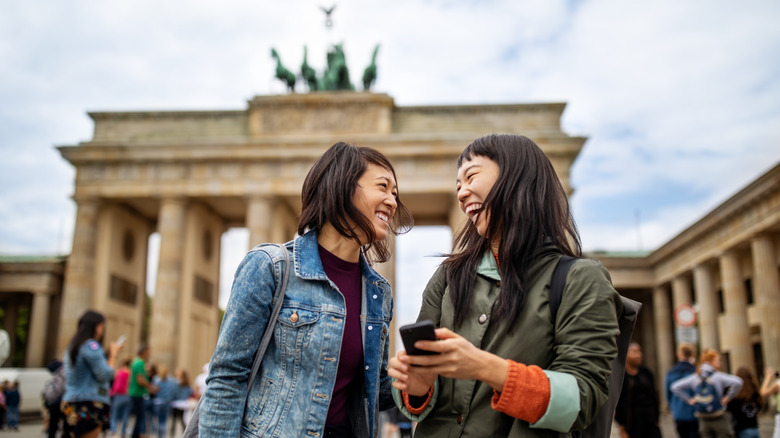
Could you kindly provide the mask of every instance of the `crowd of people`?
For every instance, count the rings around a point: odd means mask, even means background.
[[[42,394],[44,424],[48,437],[95,437],[99,436],[164,438],[182,432],[186,426],[187,414],[193,407],[202,391],[191,383],[186,370],[178,368],[172,375],[165,365],[156,365],[150,362],[150,348],[142,344],[133,359],[124,360],[120,365],[116,363],[117,356],[124,346],[119,343],[111,342],[106,352],[102,346],[106,320],[102,314],[88,309],[79,320],[77,332],[69,344],[62,361],[54,360],[48,366],[51,376],[44,386]],[[4,397],[9,429],[14,429],[17,425],[19,396],[11,383]],[[16,416],[12,415],[9,406],[16,406]],[[13,405],[8,404],[9,397]]]

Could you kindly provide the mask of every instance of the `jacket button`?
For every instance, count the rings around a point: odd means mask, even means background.
[[[483,313],[478,317],[478,321],[480,324],[484,324],[487,320],[487,315]]]
[[[457,417],[457,422],[459,425],[462,424],[463,420],[463,418],[462,414],[458,414]]]
[[[293,311],[293,313],[290,317],[290,321],[294,323],[298,321],[299,320],[299,316],[298,316],[296,311]]]
[[[500,281],[496,281],[495,285],[500,288],[501,287],[501,283]]]

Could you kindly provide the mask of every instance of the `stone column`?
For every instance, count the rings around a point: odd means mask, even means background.
[[[179,335],[178,303],[180,299],[184,250],[186,200],[182,198],[169,198],[162,201],[158,223],[158,229],[160,236],[160,250],[156,286],[151,315],[149,343],[154,362],[166,364],[170,369],[174,366]]]
[[[756,306],[758,305],[761,324],[761,340],[764,362],[767,366],[780,367],[780,273],[778,273],[778,265],[774,250],[774,243],[771,237],[767,235],[760,235],[751,240],[751,244],[753,267],[753,279],[752,283]]]
[[[26,353],[25,364],[26,367],[44,367],[49,359],[45,357],[46,343],[46,337],[50,315],[49,316],[51,295],[42,291],[34,291],[32,306],[30,314],[29,330]]]
[[[755,363],[750,340],[750,330],[747,317],[747,295],[739,263],[739,259],[736,253],[732,251],[727,251],[719,257],[725,312],[723,320],[723,326],[721,331],[724,350],[728,351],[731,365],[731,372],[735,371],[739,366],[746,366],[755,372]]]
[[[709,348],[719,350],[720,346],[718,334],[718,329],[717,320],[719,313],[718,299],[713,284],[712,270],[708,265],[704,264],[695,267],[693,271],[694,288],[696,293],[696,298],[698,305],[698,316],[699,336],[701,349]]]
[[[246,216],[246,222],[249,233],[249,249],[261,243],[267,242],[271,242],[271,233],[273,221],[273,202],[271,198],[263,196],[256,196],[248,199],[248,206]]]
[[[689,280],[687,276],[682,276],[672,279],[672,292],[673,308],[675,309],[681,305],[686,304],[692,304],[693,302],[691,289]]]
[[[657,353],[657,357],[658,381],[662,383],[665,375],[669,368],[673,365],[675,360],[674,351],[674,343],[673,320],[672,312],[668,290],[663,286],[656,286],[653,291],[653,309],[655,324],[655,333]],[[663,403],[665,403],[665,398],[662,397]]]
[[[76,331],[79,319],[85,310],[93,306],[94,280],[94,271],[97,235],[97,220],[99,209],[99,202],[94,199],[77,199],[77,213],[71,253],[68,257],[65,271],[60,318],[60,325],[57,346],[57,351],[64,351]]]

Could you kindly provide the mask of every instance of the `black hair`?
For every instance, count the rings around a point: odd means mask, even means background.
[[[96,334],[96,326],[105,321],[105,317],[101,313],[91,310],[87,310],[79,320],[76,334],[73,337],[69,345],[69,349],[71,364],[75,365],[79,350],[82,344],[89,339],[94,338]],[[95,339],[100,343],[103,339]]]
[[[315,163],[309,171],[304,181],[302,191],[302,209],[297,231],[300,236],[310,229],[320,230],[326,223],[330,223],[340,234],[359,243],[361,235],[366,236],[368,242],[363,248],[363,252],[370,262],[386,262],[390,257],[389,241],[376,241],[376,236],[369,218],[365,217],[353,203],[353,196],[358,186],[358,181],[366,170],[369,163],[379,166],[391,172],[395,179],[395,171],[388,159],[380,152],[372,148],[355,146],[342,142],[338,142],[329,148]],[[400,196],[396,195],[396,211],[390,222],[389,231],[396,235],[408,231],[413,224],[412,214],[401,201]]]
[[[546,241],[551,241],[563,254],[577,257],[581,256],[581,244],[576,225],[571,214],[566,193],[550,161],[538,145],[527,137],[508,134],[492,134],[475,139],[458,158],[458,167],[476,156],[486,157],[498,164],[499,176],[483,203],[483,211],[488,212],[487,239],[479,235],[475,225],[469,220],[455,236],[453,253],[445,260],[446,276],[455,312],[454,323],[455,329],[465,320],[471,300],[471,292],[476,276],[476,269],[486,251],[491,249],[490,242],[500,241],[498,253],[501,288],[491,318],[500,321],[509,321],[510,329],[523,307],[527,296],[528,269],[540,254]]]

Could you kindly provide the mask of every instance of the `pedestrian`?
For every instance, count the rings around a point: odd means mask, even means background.
[[[763,402],[757,382],[749,368],[743,366],[737,369],[736,375],[742,379],[743,383],[742,389],[735,396],[732,400],[728,402],[727,409],[731,414],[732,418],[732,424],[737,438],[760,438],[758,423],[758,415],[762,408]]]
[[[0,385],[0,430],[6,429],[5,423],[7,410],[6,406],[5,391],[6,388],[9,383],[8,381],[3,381]]]
[[[178,368],[175,373],[177,384],[173,401],[171,404],[171,428],[170,435],[175,436],[177,420],[181,425],[183,431],[186,426],[184,415],[184,412],[189,409],[190,399],[193,395],[193,389],[191,385],[187,371],[182,368]]]
[[[112,435],[117,435],[117,425],[119,425],[119,431],[118,435],[124,438],[128,430],[127,426],[132,406],[132,402],[128,393],[129,388],[130,370],[130,360],[126,358],[123,362],[121,367],[117,370],[113,384],[111,389],[112,405],[110,428]]]
[[[776,399],[776,410],[774,414],[774,427],[773,438],[780,438],[780,372],[773,368],[767,367],[765,370],[764,377],[760,391],[761,398],[774,395]]]
[[[701,354],[696,373],[683,378],[672,384],[671,390],[677,396],[694,406],[695,415],[699,420],[699,433],[702,438],[716,437],[721,438],[733,437],[734,433],[730,420],[724,413],[728,404],[741,389],[743,384],[742,379],[736,376],[719,371],[721,364],[721,357],[718,351],[706,348]]]
[[[21,396],[19,390],[19,381],[14,381],[6,386],[5,393],[6,410],[7,410],[6,416],[8,429],[18,431],[19,417],[21,400]]]
[[[153,398],[154,416],[156,423],[156,430],[159,438],[165,438],[167,427],[167,420],[170,414],[171,404],[176,394],[178,383],[173,376],[169,375],[167,366],[163,364],[158,367],[158,373],[153,379],[153,384],[159,389]]]
[[[132,438],[140,438],[142,434],[146,434],[146,423],[145,400],[150,393],[154,393],[157,389],[151,384],[146,367],[146,363],[149,359],[150,355],[150,350],[147,344],[142,344],[139,348],[136,356],[131,363],[130,368],[130,381],[128,391],[131,399],[132,413],[135,419],[132,435]]]
[[[330,147],[314,164],[304,180],[301,197],[302,207],[297,230],[299,236],[281,248],[274,245],[261,245],[250,251],[237,269],[230,298],[221,327],[216,349],[211,360],[207,385],[200,411],[199,430],[201,436],[235,436],[240,433],[255,436],[285,436],[370,437],[379,436],[379,411],[392,407],[391,380],[386,371],[392,314],[392,294],[389,283],[372,268],[370,264],[387,261],[390,255],[389,235],[412,224],[412,215],[401,202],[394,169],[386,157],[374,149],[339,142]],[[283,251],[289,253],[289,280],[276,326],[268,327],[274,292],[285,267]],[[266,330],[274,330],[276,335],[268,346],[261,369],[247,398],[247,383],[255,353]]]
[[[671,390],[671,385],[678,380],[696,372],[696,351],[694,345],[686,343],[682,343],[678,345],[676,353],[678,362],[667,372],[665,381],[666,395],[667,400],[675,425],[679,438],[699,438],[698,429],[698,420],[694,415],[693,407],[685,401],[674,395]],[[690,392],[691,397],[694,394]]]
[[[562,255],[581,257],[580,241],[563,187],[548,157],[532,140],[519,135],[493,134],[476,139],[459,155],[456,184],[457,202],[469,219],[455,237],[454,252],[448,256],[425,287],[418,321],[431,320],[436,327],[437,341],[417,341],[416,348],[440,353],[432,355],[410,355],[402,351],[390,360],[389,374],[394,378],[396,402],[407,417],[418,422],[414,435],[430,437],[463,436],[544,437],[586,428],[608,397],[608,378],[617,353],[618,315],[624,308],[605,268],[596,260],[578,259],[570,269],[557,319],[553,322],[549,304],[549,288],[553,272]]]
[[[115,360],[123,345],[112,342],[109,347],[107,356],[101,346],[106,328],[105,316],[95,311],[88,310],[79,319],[76,333],[71,340],[64,355],[65,379],[66,386],[61,407],[64,417],[64,436],[73,438],[78,437],[91,438],[98,437],[102,431],[109,428],[110,418],[110,407],[109,388],[114,375]]]
[[[661,432],[659,426],[659,399],[656,389],[654,376],[650,370],[642,365],[643,357],[640,344],[632,342],[629,346],[626,362],[625,376],[620,397],[615,414],[615,420],[618,425],[621,438],[661,438]]]
[[[52,374],[45,384],[42,393],[43,404],[47,414],[48,420],[46,426],[47,433],[49,438],[55,438],[60,428],[60,424],[64,419],[60,406],[65,390],[66,385],[65,378],[65,370],[63,362],[55,358],[47,367]]]

